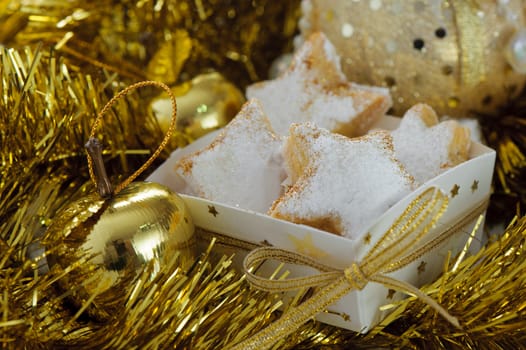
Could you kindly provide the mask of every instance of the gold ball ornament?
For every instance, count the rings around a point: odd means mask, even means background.
[[[67,207],[55,217],[42,238],[41,243],[45,249],[45,257],[50,272],[57,276],[58,285],[69,301],[81,312],[85,310],[89,316],[100,321],[108,320],[125,306],[127,296],[140,272],[147,271],[151,280],[160,272],[168,273],[162,269],[176,257],[180,268],[187,270],[196,258],[196,246],[193,221],[181,197],[162,185],[145,182],[132,182],[159,154],[168,141],[175,126],[176,110],[175,98],[167,85],[156,82],[147,81],[131,85],[112,98],[99,114],[94,124],[90,138],[86,146],[91,177],[97,188],[96,192],[90,193]],[[133,89],[148,85],[162,87],[169,94],[172,107],[172,122],[161,144],[144,165],[114,190],[105,171],[102,153],[102,145],[93,135],[103,115],[115,101]]]
[[[56,274],[66,273],[59,281],[60,288],[71,293],[70,301],[79,308],[91,299],[87,313],[99,321],[108,319],[124,306],[126,296],[132,286],[133,281],[147,264],[151,264],[151,279],[157,274],[170,259],[178,255],[179,265],[183,270],[188,269],[196,258],[196,244],[192,219],[182,199],[176,194],[165,187],[155,183],[133,182],[127,186],[116,195],[108,199],[101,199],[98,193],[92,193],[73,203],[54,219],[42,240],[42,244],[47,248],[46,258],[50,268]]]
[[[336,47],[342,59],[342,68],[350,81],[365,84],[389,87],[394,101],[394,114],[400,115],[417,102],[428,102],[439,114],[465,118],[475,112],[491,113],[519,94],[526,81],[525,69],[526,65],[526,37],[517,34],[523,31],[526,26],[524,15],[524,2],[520,0],[494,1],[487,0],[469,1],[462,0],[406,1],[380,0],[304,0],[302,4],[303,16],[299,22],[303,38],[316,31],[323,31]]]
[[[198,75],[190,81],[177,86],[171,90],[177,97],[178,108],[177,129],[192,139],[196,139],[210,132],[223,127],[237,114],[245,100],[244,96],[238,88],[227,80],[220,74],[216,72]],[[166,131],[170,122],[170,101],[166,98],[160,97],[152,101],[152,108],[162,130]]]

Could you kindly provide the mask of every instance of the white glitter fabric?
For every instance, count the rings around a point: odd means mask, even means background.
[[[284,157],[291,176],[295,181],[282,197],[275,202],[269,211],[269,215],[297,223],[304,224],[351,238],[363,237],[371,225],[389,208],[414,189],[414,180],[394,157],[391,138],[388,132],[378,131],[362,137],[352,139],[329,132],[310,123],[291,125],[290,135],[284,147]]]
[[[206,148],[181,159],[175,167],[175,172],[185,180],[188,194],[262,213],[266,212],[272,203],[280,194],[280,184],[285,177],[280,150],[282,143],[281,139],[275,135],[264,113],[260,104],[257,100],[248,100],[234,119],[226,126],[218,137]]]
[[[283,136],[287,135],[290,124],[310,121],[333,132],[349,136],[357,136],[365,134],[371,125],[386,113],[392,104],[388,89],[382,88],[373,88],[348,82],[341,69],[340,59],[333,46],[323,33],[315,33],[304,43],[296,53],[289,68],[280,76],[276,79],[257,83],[247,87],[246,94],[248,98],[256,98],[260,100],[276,133]]]

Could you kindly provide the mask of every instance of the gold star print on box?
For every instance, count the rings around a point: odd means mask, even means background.
[[[425,272],[427,263],[424,261],[422,261],[417,268],[418,274],[421,274]]]
[[[212,205],[208,205],[208,213],[209,213],[215,217],[220,213],[216,210],[215,206]]]
[[[456,183],[450,191],[451,197],[452,198],[456,197],[459,194],[460,186],[457,184]]]
[[[478,180],[474,180],[472,185],[471,188],[472,193],[475,193],[473,192],[477,191],[479,183],[479,181]]]
[[[364,237],[363,240],[364,244],[368,245],[369,244],[371,243],[371,233],[368,232]]]
[[[387,294],[386,299],[393,299],[394,295],[396,292],[396,291],[392,289],[388,289],[388,293]]]

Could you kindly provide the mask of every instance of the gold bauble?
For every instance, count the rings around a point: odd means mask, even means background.
[[[90,316],[101,321],[111,318],[114,313],[122,309],[133,282],[146,265],[152,268],[149,278],[154,278],[157,273],[162,270],[164,264],[178,255],[180,268],[188,269],[196,257],[196,246],[193,221],[182,199],[177,195],[165,187],[155,183],[133,182],[111,198],[104,200],[96,193],[90,194],[73,203],[55,218],[42,239],[42,243],[46,250],[46,257],[49,268],[56,275],[65,274],[59,281],[60,289],[70,295],[69,299],[78,309],[90,301],[87,311]]]
[[[229,82],[219,73],[214,72],[200,75],[188,82],[173,88],[173,92],[177,98],[178,113],[177,118],[177,129],[187,135],[192,139],[196,139],[210,132],[223,127],[237,114],[245,100],[244,96],[239,89]],[[152,103],[152,108],[161,128],[165,132],[168,128],[171,117],[171,107],[169,98],[156,98]]]
[[[303,5],[303,17],[300,21],[300,27],[304,38],[314,31],[323,31],[335,46],[342,58],[342,67],[350,81],[365,84],[390,87],[394,102],[394,114],[400,115],[417,102],[427,102],[440,113],[461,118],[475,112],[491,113],[520,92],[526,80],[526,76],[513,70],[507,60],[506,53],[514,34],[525,26],[523,1],[462,0],[406,1],[384,0],[304,0]]]

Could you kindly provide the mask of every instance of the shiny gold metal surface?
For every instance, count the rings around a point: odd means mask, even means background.
[[[194,262],[196,246],[193,222],[182,199],[177,195],[165,187],[155,183],[133,182],[113,197],[105,201],[101,200],[96,194],[90,195],[74,203],[55,219],[43,238],[42,242],[46,249],[46,256],[50,269],[58,269],[67,273],[66,277],[60,280],[60,287],[66,291],[71,291],[71,301],[78,307],[92,300],[87,310],[89,315],[98,319],[107,319],[123,305],[126,295],[130,290],[131,283],[147,264],[151,269],[149,278],[154,278],[164,263],[179,255],[180,267],[185,270]]]
[[[173,91],[177,98],[178,111],[177,122],[177,129],[187,135],[192,139],[196,139],[210,132],[218,129],[224,126],[237,114],[245,100],[244,95],[231,83],[218,73],[214,72],[197,76],[189,82],[185,83],[174,88]],[[155,99],[152,103],[152,108],[162,130],[166,131],[170,121],[171,108],[169,99],[162,97]]]

